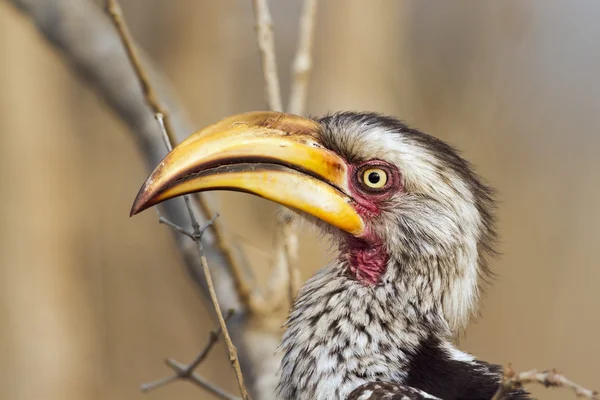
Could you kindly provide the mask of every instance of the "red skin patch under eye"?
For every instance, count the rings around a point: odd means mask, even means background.
[[[378,284],[386,270],[389,257],[384,248],[383,241],[369,229],[372,219],[380,214],[379,204],[383,201],[387,200],[393,195],[403,189],[398,169],[385,161],[373,160],[356,165],[348,165],[350,194],[356,202],[354,206],[367,225],[366,233],[359,237],[347,236],[341,250],[349,265],[349,274],[355,279],[369,285]],[[386,171],[388,181],[382,190],[372,190],[366,187],[360,180],[362,171],[368,168],[380,168]]]

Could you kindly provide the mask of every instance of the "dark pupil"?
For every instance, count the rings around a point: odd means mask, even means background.
[[[373,184],[377,184],[380,180],[381,179],[379,173],[377,172],[370,172],[368,176],[368,181]]]

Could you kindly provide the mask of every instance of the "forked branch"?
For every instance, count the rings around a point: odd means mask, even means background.
[[[156,116],[162,118],[167,138],[169,143],[176,143],[174,131],[168,110],[164,107],[152,85],[134,43],[117,0],[106,0],[105,7],[116,29],[137,77],[148,105]],[[213,225],[216,244],[223,253],[229,266],[230,266],[238,294],[243,304],[251,310],[254,304],[251,297],[253,293],[244,276],[243,270],[238,259],[233,253],[231,246],[225,240],[222,228],[218,222]],[[184,197],[188,210],[192,210],[191,203],[193,198],[204,216],[208,218],[214,214],[208,204],[203,197],[198,195]]]
[[[179,380],[186,380],[191,382],[214,394],[218,397],[227,400],[238,400],[238,397],[230,395],[220,388],[216,386],[194,372],[197,367],[204,361],[218,340],[222,330],[219,326],[216,330],[211,331],[208,342],[193,361],[187,366],[171,358],[165,360],[166,365],[173,369],[175,374],[155,381],[144,384],[141,387],[142,392],[147,393],[153,390]],[[227,322],[233,314],[233,310],[229,310],[225,318]],[[184,228],[177,227],[177,231]]]
[[[232,341],[226,325],[226,321],[222,314],[214,286],[213,279],[204,254],[202,244],[202,234],[212,225],[218,216],[217,214],[202,227],[197,222],[190,203],[189,196],[184,196],[185,203],[189,213],[193,228],[193,232],[187,232],[182,228],[163,218],[163,222],[189,237],[194,241],[200,258],[211,301],[219,323],[219,327],[223,334],[229,354],[229,358],[235,373],[239,390],[243,400],[249,399],[237,353],[237,350]],[[159,124],[168,150],[171,151],[172,147],[161,115],[157,113],[156,118]],[[179,374],[183,371],[177,363],[169,363],[168,359],[166,363]],[[161,217],[159,213],[159,222]],[[211,387],[209,390],[215,389]]]
[[[169,120],[167,111],[160,103],[149,81],[138,55],[123,17],[121,9],[116,0],[106,0],[105,6],[116,28],[145,95],[148,104],[154,111],[162,132],[167,150],[171,152],[174,135],[171,126],[167,124]],[[229,353],[229,357],[236,376],[239,390],[244,400],[249,399],[236,350],[229,333],[216,294],[212,277],[203,251],[201,239],[202,233],[191,204],[190,196],[184,196],[185,203],[193,229],[191,236],[196,245],[197,251],[200,258],[211,301],[226,343]]]

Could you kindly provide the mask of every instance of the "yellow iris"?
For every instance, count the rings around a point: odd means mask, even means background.
[[[370,188],[377,189],[383,188],[387,182],[387,174],[384,170],[377,168],[369,168],[364,171],[362,175],[362,180],[365,185]]]

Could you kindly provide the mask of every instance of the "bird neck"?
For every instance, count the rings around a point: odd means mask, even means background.
[[[427,283],[414,281],[410,275],[401,274],[398,266],[389,265],[376,284],[367,284],[348,275],[348,262],[342,261],[324,268],[308,281],[299,293],[286,325],[281,348],[284,353],[280,370],[279,398],[310,399],[344,398],[353,389],[366,382],[378,379],[399,382],[407,378],[410,355],[414,353],[424,338],[432,334],[444,341],[449,340],[450,332],[437,302],[427,299]]]
[[[409,288],[420,288],[413,298],[407,295],[407,299],[417,298],[422,300],[423,307],[431,308],[437,306],[452,331],[456,332],[463,328],[477,305],[479,290],[480,257],[476,238],[466,235],[459,241],[418,247],[385,244],[377,235],[371,233],[358,239],[349,235],[340,239],[340,249],[337,269],[346,278],[366,286],[396,287],[404,293],[402,286]],[[400,309],[406,305],[401,302],[395,302]]]
[[[383,241],[376,237],[366,238],[358,238],[348,235],[342,243],[340,247],[340,261],[347,265],[347,271],[351,277],[366,284],[375,284],[379,283],[387,268],[389,261],[389,256],[384,247]]]

